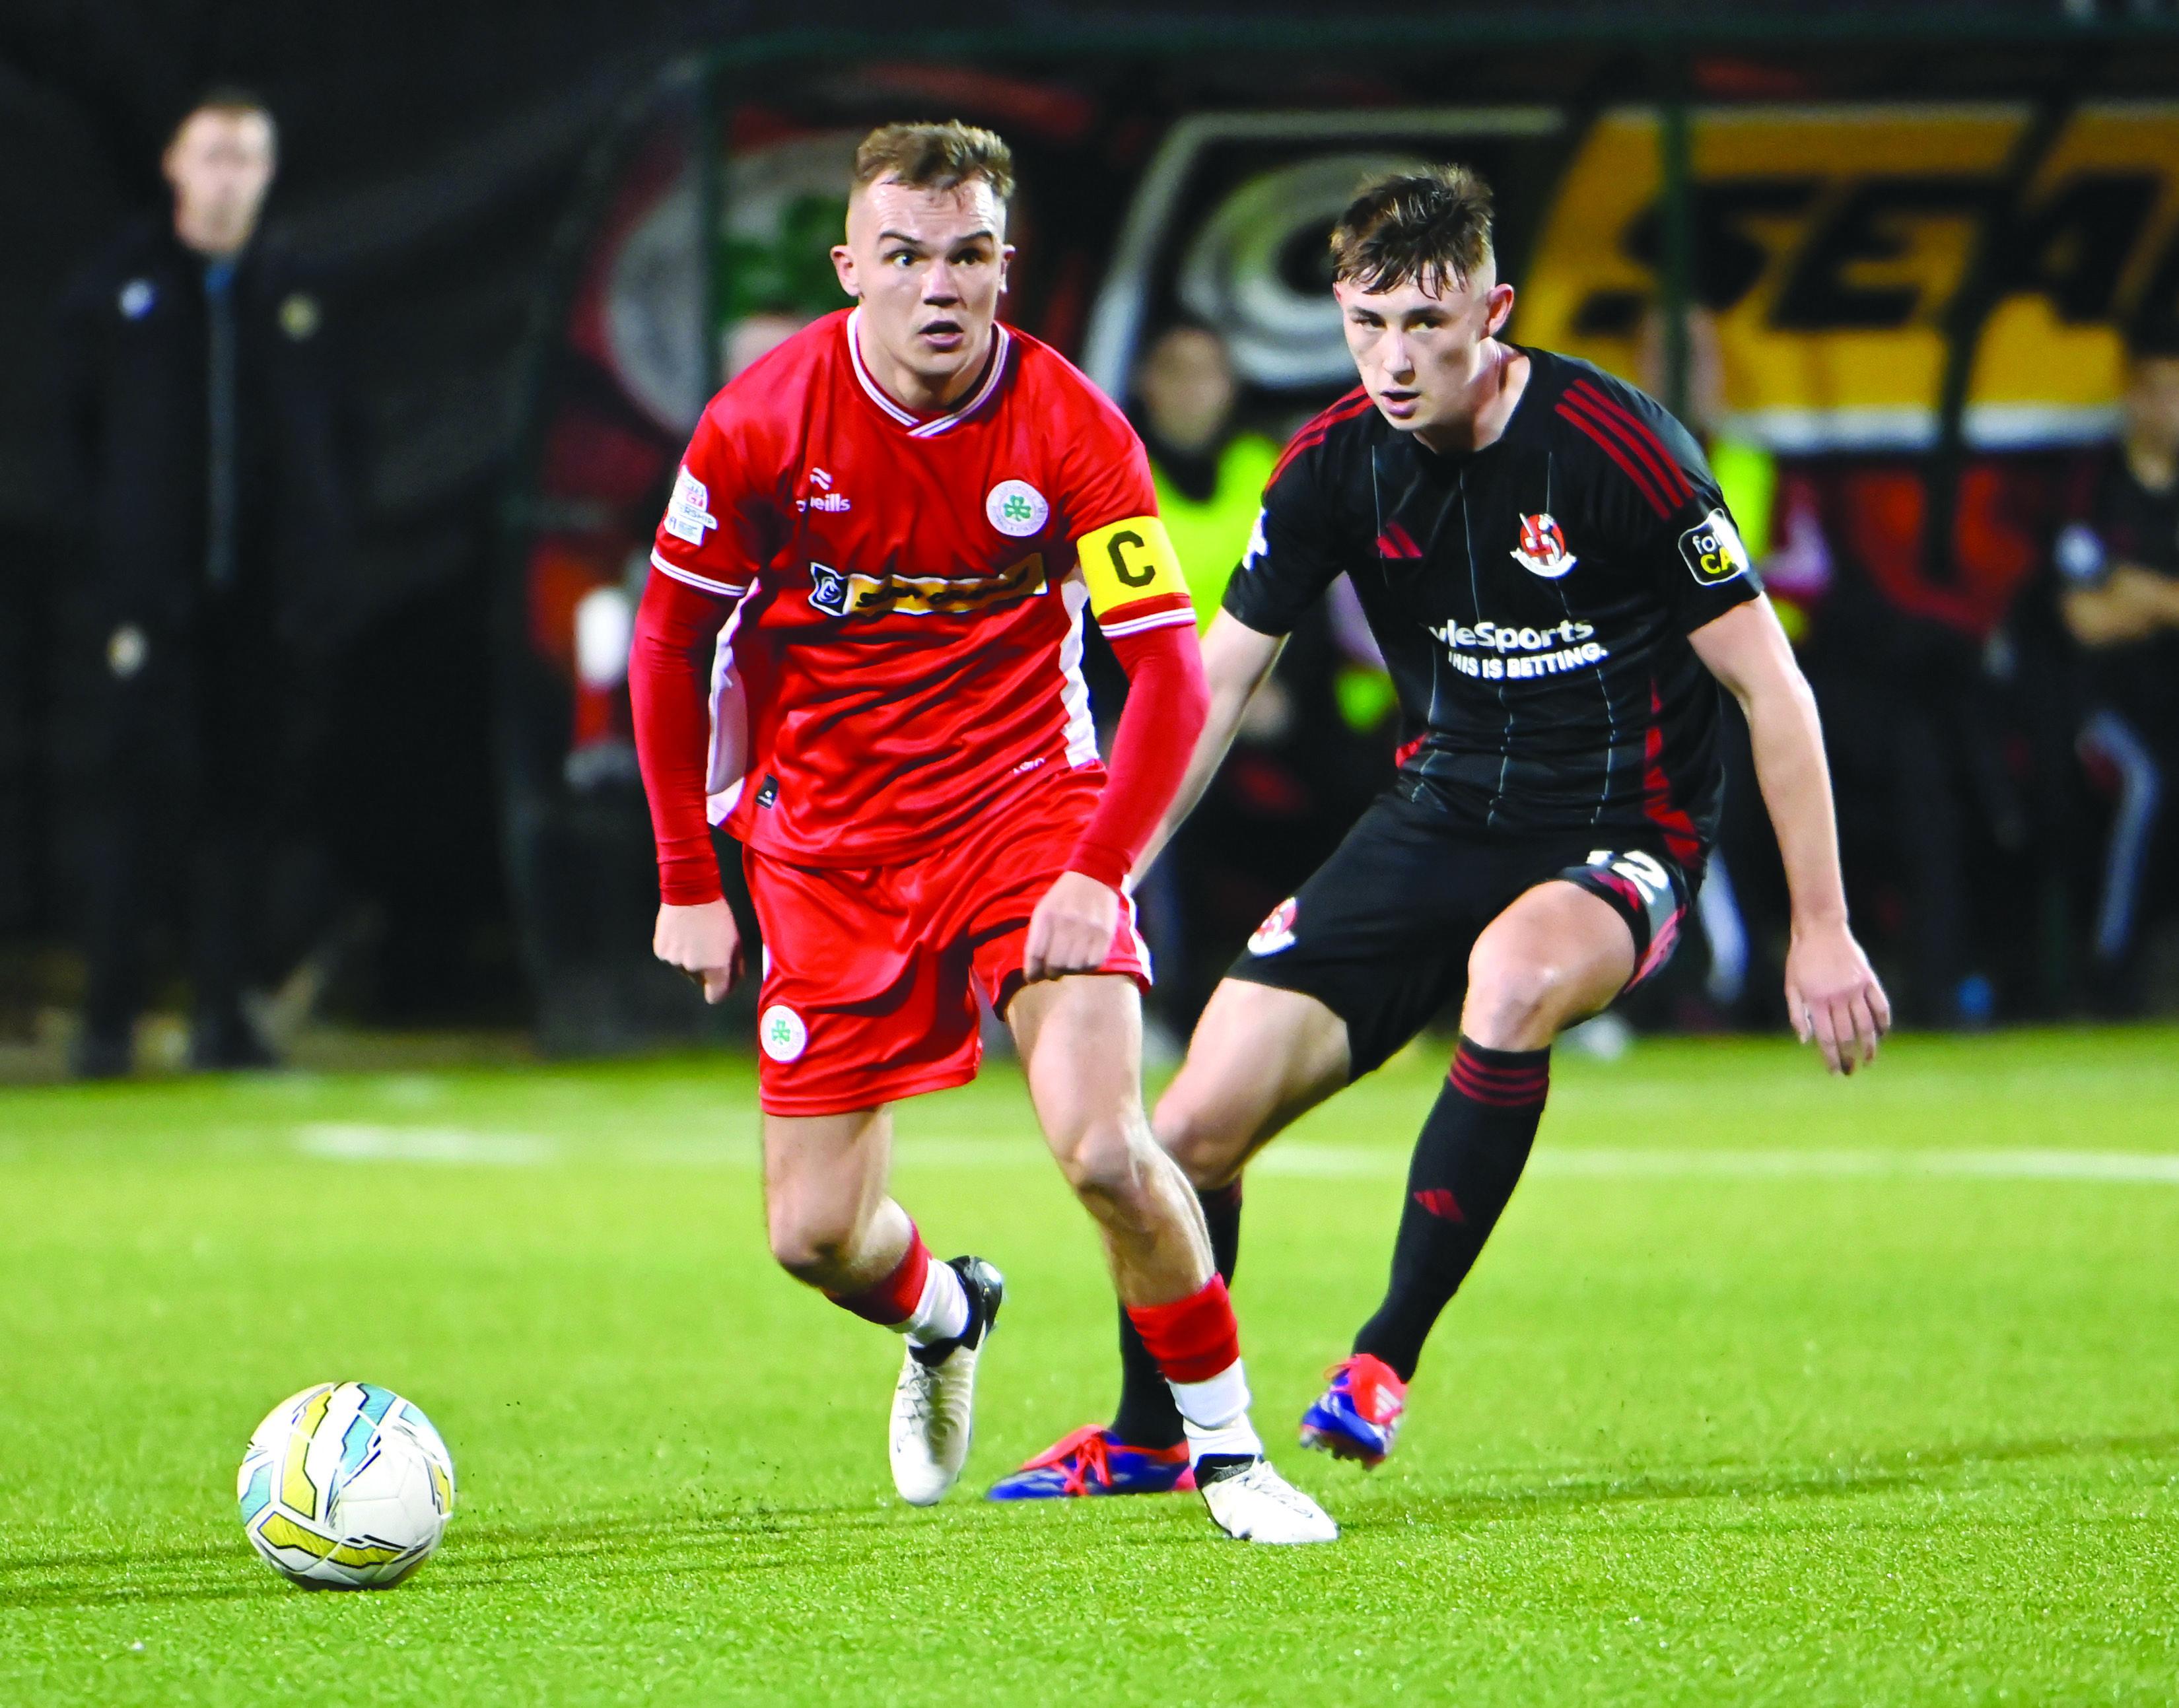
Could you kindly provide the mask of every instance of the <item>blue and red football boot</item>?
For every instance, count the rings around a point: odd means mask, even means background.
[[[1300,1444],[1374,1468],[1392,1452],[1405,1402],[1406,1385],[1386,1363],[1369,1354],[1357,1354],[1331,1367],[1327,1391],[1305,1411],[1300,1427]]]
[[[1070,1434],[991,1486],[987,1497],[996,1501],[1097,1497],[1193,1491],[1195,1486],[1186,1443],[1164,1449],[1138,1447],[1120,1442],[1107,1428],[1090,1425]]]

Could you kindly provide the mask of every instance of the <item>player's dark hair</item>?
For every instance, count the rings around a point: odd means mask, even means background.
[[[1366,182],[1333,228],[1330,240],[1335,277],[1374,293],[1412,283],[1435,294],[1451,285],[1463,286],[1492,256],[1493,197],[1488,184],[1470,168],[1452,163],[1414,173],[1390,175]]]
[[[206,112],[227,116],[255,115],[265,118],[277,153],[278,138],[278,124],[266,100],[255,91],[239,84],[221,83],[206,86],[178,114],[168,136],[169,146],[193,118]]]
[[[917,189],[948,190],[979,178],[989,184],[995,198],[1002,206],[1011,196],[1014,184],[1013,160],[1008,146],[996,133],[955,120],[940,124],[893,124],[874,129],[857,149],[853,182],[857,190],[886,178]]]

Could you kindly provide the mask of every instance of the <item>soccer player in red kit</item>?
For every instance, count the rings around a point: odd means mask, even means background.
[[[1057,1162],[1099,1227],[1119,1299],[1172,1387],[1205,1504],[1227,1534],[1272,1543],[1331,1540],[1336,1527],[1269,1466],[1252,1425],[1235,1321],[1193,1191],[1153,1139],[1140,1101],[1140,997],[1150,967],[1120,885],[1171,801],[1205,712],[1190,599],[1160,522],[1144,450],[1118,412],[1054,351],[996,322],[1011,250],[1003,239],[1012,162],[997,136],[958,124],[884,126],[859,149],[837,276],[859,306],[816,321],[736,378],[705,411],[659,530],[631,668],[639,753],[657,840],[662,892],[655,952],[722,997],[741,955],[708,835],[706,799],[739,840],[766,945],[759,1030],[770,1245],[788,1271],[907,1341],[889,1438],[896,1487],[914,1504],[938,1501],[958,1478],[969,1444],[975,1364],[1003,1294],[999,1272],[974,1256],[934,1263],[906,1211],[886,1194],[892,1101],[972,1079],[980,1057],[977,990],[1014,1031],[1036,1112]],[[1108,776],[1100,762],[1080,663],[1084,609],[1094,614],[1131,680]]]

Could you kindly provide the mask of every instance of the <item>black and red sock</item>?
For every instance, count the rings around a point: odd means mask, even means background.
[[[1409,1381],[1434,1323],[1474,1265],[1523,1172],[1548,1094],[1550,1051],[1496,1051],[1460,1038],[1448,1079],[1415,1144],[1386,1299],[1354,1341],[1354,1352],[1372,1354]]]

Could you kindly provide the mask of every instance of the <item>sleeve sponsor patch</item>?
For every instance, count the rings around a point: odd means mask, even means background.
[[[662,524],[667,534],[700,547],[707,530],[716,528],[716,519],[708,512],[709,497],[705,484],[694,477],[684,464],[679,469]]]
[[[1729,514],[1722,507],[1713,508],[1699,523],[1684,531],[1679,538],[1679,550],[1696,583],[1705,586],[1724,584],[1745,574],[1750,567],[1750,559]]]
[[[1078,551],[1093,611],[1100,618],[1111,611],[1160,596],[1176,596],[1185,603],[1188,590],[1178,559],[1163,523],[1153,515],[1128,518],[1085,535],[1078,542]]]

